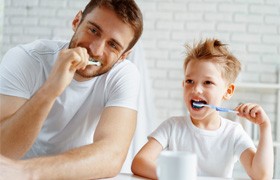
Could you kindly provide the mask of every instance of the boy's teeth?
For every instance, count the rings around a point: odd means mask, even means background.
[[[191,104],[193,108],[199,109],[204,107],[202,106],[193,105],[195,104],[193,103],[200,104],[206,104],[206,101],[202,100],[192,100]]]

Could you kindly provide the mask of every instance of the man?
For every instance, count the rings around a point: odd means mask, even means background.
[[[128,61],[124,60],[141,35],[143,27],[142,15],[134,0],[91,0],[83,12],[79,12],[74,19],[72,25],[74,33],[70,43],[58,41],[39,40],[29,44],[16,47],[10,50],[5,56],[0,66],[0,98],[1,112],[0,116],[1,130],[1,158],[0,165],[2,177],[23,177],[39,179],[92,179],[116,176],[119,172],[125,159],[135,129],[137,112],[137,101],[139,86],[139,75],[135,66]]]

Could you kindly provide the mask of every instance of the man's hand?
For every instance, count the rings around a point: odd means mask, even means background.
[[[67,49],[61,50],[61,51],[58,56],[57,60],[46,82],[46,84],[52,92],[49,94],[55,97],[59,96],[70,83],[72,80],[77,69],[83,69],[87,66],[88,62],[89,56],[86,49],[81,47],[76,47],[78,48]]]
[[[0,142],[1,146],[0,153],[10,158],[17,159],[21,158],[31,147],[35,141],[49,112],[51,109],[56,98],[62,93],[72,80],[77,69],[85,68],[88,62],[88,56],[86,48],[77,48],[62,50],[59,54],[54,66],[46,82],[42,86],[30,99],[26,99],[12,96],[0,95],[1,99],[0,104],[1,108],[0,119],[1,127],[0,125],[1,140]]]

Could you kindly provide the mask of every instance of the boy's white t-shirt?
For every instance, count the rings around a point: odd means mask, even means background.
[[[211,131],[198,128],[194,126],[189,116],[185,117],[181,116],[182,117],[172,117],[162,123],[149,137],[157,140],[162,145],[164,150],[179,151],[189,151],[197,154],[198,161],[197,168],[198,176],[212,176],[230,178],[232,177],[234,163],[239,159],[242,152],[248,148],[255,148],[253,142],[246,132],[245,132],[240,124],[221,117],[221,125],[219,129]]]
[[[73,79],[69,86],[64,91],[56,100],[44,123],[42,128],[36,140],[29,151],[25,154],[24,159],[39,156],[58,154],[73,148],[88,144],[93,143],[93,135],[101,114],[105,107],[113,106],[124,107],[137,110],[138,102],[138,97],[140,78],[137,67],[128,60],[116,64],[109,72],[87,81],[79,82]],[[0,67],[0,94],[21,97],[27,99],[31,98],[47,79],[59,53],[63,49],[68,48],[69,42],[44,40],[38,40],[32,43],[18,46],[8,51],[4,57]]]

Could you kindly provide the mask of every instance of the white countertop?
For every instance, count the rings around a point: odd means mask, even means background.
[[[147,178],[143,178],[132,174],[128,174],[122,173],[117,176],[112,178],[108,178],[105,180],[148,180]],[[197,180],[230,180],[227,178],[211,177],[210,177],[197,177]],[[239,178],[238,179],[235,178],[231,180],[247,180],[249,179],[245,179]]]

